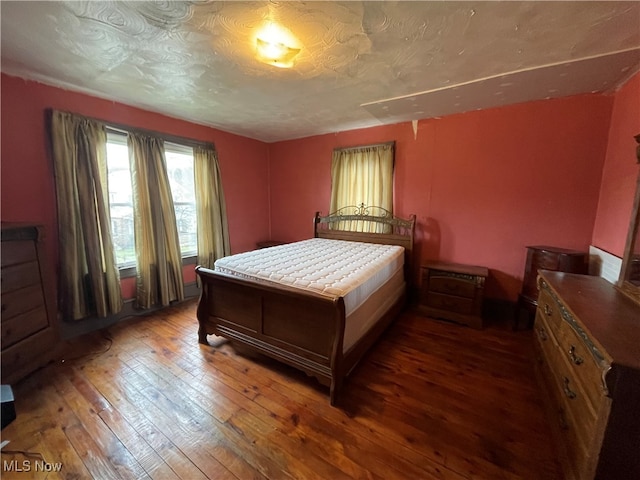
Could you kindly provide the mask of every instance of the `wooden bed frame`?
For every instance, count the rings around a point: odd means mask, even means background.
[[[405,304],[406,292],[359,341],[343,354],[343,340],[345,328],[345,307],[343,298],[332,299],[312,292],[236,277],[198,266],[195,270],[202,282],[202,291],[197,311],[199,343],[208,345],[207,336],[213,334],[235,341],[301,370],[318,379],[321,384],[329,386],[331,406],[335,404],[345,378],[398,314]],[[410,283],[415,220],[414,215],[407,219],[397,218],[383,208],[361,206],[347,207],[325,217],[316,212],[314,223],[314,237],[399,245],[405,247],[405,282]],[[381,233],[356,232],[343,228],[376,225]]]

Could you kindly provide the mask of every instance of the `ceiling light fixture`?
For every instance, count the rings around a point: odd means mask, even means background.
[[[292,68],[294,59],[301,50],[300,44],[293,34],[287,29],[275,23],[269,23],[263,29],[259,31],[256,37],[257,56],[260,61],[282,68]]]

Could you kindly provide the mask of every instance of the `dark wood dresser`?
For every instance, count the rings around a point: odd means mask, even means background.
[[[421,266],[421,276],[419,310],[429,316],[449,320],[479,329],[483,328],[482,311],[485,280],[488,276],[488,271],[486,267],[437,262],[431,262]]]
[[[600,277],[545,271],[541,271],[538,281],[540,292],[535,321],[536,372],[543,390],[566,479],[583,480],[598,478],[604,480],[640,478],[640,307],[608,282]]]
[[[55,305],[52,298],[52,293],[46,284],[49,280],[44,259],[43,230],[41,226],[3,223],[1,233],[1,338],[1,378],[2,384],[14,383],[51,360],[58,344],[58,338],[55,317]]]
[[[523,322],[528,328],[532,327],[537,306],[538,290],[536,282],[539,270],[546,270],[582,274],[588,274],[588,253],[579,251],[549,246],[528,246],[522,289],[519,295],[514,329],[518,329]]]

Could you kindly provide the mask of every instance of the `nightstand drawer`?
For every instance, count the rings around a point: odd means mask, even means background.
[[[458,278],[442,275],[435,271],[429,278],[429,290],[441,293],[469,298],[473,298],[475,294],[476,285],[470,281]]]
[[[476,328],[482,328],[482,309],[485,281],[488,276],[488,269],[484,267],[440,262],[429,262],[421,267],[421,280],[418,310],[428,316],[452,321]]]
[[[426,305],[435,308],[463,314],[473,314],[473,299],[437,293],[433,292],[429,292],[426,297]]]

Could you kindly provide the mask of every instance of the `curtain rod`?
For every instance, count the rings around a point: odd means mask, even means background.
[[[355,150],[365,148],[369,148],[387,146],[392,145],[390,146],[395,146],[395,141],[391,141],[387,142],[374,144],[368,144],[356,146],[348,147],[344,147],[334,148],[334,151],[344,151]]]
[[[201,141],[186,137],[178,136],[156,131],[112,122],[97,118],[78,114],[74,112],[59,110],[73,115],[83,117],[98,122],[103,123],[108,130],[120,133],[125,133],[129,132],[159,137],[168,142],[186,145],[193,147],[197,146],[202,147],[212,148],[216,151],[214,142]],[[55,109],[51,109],[52,113]]]

